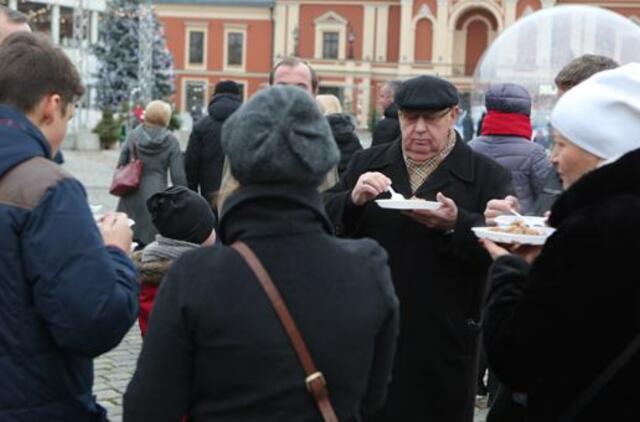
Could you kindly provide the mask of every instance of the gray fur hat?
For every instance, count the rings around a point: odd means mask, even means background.
[[[338,163],[340,155],[327,120],[320,111],[313,98],[300,88],[287,86],[275,86],[259,91],[252,99],[230,116],[223,126],[222,135],[222,147],[229,160],[233,176],[243,185],[280,183],[317,186],[323,181],[329,171]]]

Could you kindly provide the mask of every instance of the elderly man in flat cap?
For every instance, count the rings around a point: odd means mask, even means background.
[[[495,162],[472,151],[453,129],[458,113],[458,90],[450,83],[434,76],[422,76],[403,82],[394,97],[399,109],[401,137],[394,142],[365,150],[354,156],[338,184],[325,194],[326,207],[339,235],[356,238],[369,237],[378,241],[388,252],[392,276],[400,302],[401,314],[401,329],[392,380],[386,405],[373,420],[380,421],[472,422],[475,397],[479,324],[486,285],[486,272],[490,263],[489,257],[480,247],[470,228],[484,223],[483,210],[488,200],[503,197],[512,190],[509,172]],[[387,196],[389,186],[407,198],[414,197],[441,203],[439,209],[402,211],[381,208],[373,200]]]

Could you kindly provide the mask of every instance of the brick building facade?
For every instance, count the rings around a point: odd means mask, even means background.
[[[154,0],[155,9],[165,27],[168,45],[174,55],[177,75],[177,106],[181,111],[200,110],[205,106],[215,84],[221,79],[232,79],[243,85],[245,99],[267,83],[269,70],[274,62],[287,55],[296,55],[310,62],[320,75],[320,92],[333,93],[340,97],[346,110],[356,115],[361,125],[365,127],[372,117],[378,89],[385,80],[406,78],[420,74],[437,74],[449,79],[463,91],[470,89],[474,70],[483,53],[495,37],[519,19],[539,9],[566,4],[586,4],[604,7],[637,21],[640,14],[640,1],[620,0],[599,1],[545,0]]]

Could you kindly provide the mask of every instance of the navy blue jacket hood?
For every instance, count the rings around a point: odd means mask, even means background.
[[[49,145],[41,131],[19,111],[9,106],[0,105],[0,177],[16,165],[32,157],[39,156],[50,158],[51,154]]]

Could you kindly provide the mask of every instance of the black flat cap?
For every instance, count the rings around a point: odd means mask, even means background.
[[[423,75],[408,80],[402,83],[396,92],[395,97],[395,102],[400,110],[441,110],[458,104],[459,100],[458,90],[454,85],[445,80],[435,76]]]

